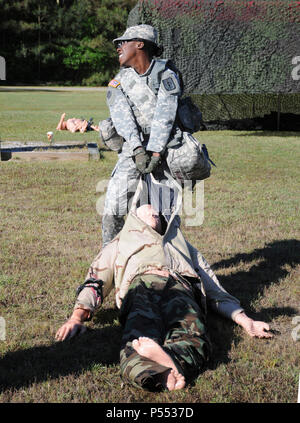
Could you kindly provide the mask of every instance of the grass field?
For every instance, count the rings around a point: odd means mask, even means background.
[[[0,163],[0,315],[6,320],[6,340],[0,340],[0,402],[31,402],[194,403],[297,403],[299,371],[299,343],[292,341],[293,317],[299,315],[299,263],[300,259],[299,222],[299,134],[293,133],[238,132],[199,132],[196,137],[206,144],[217,167],[205,184],[205,211],[203,224],[197,228],[183,225],[183,231],[190,242],[200,249],[215,271],[224,287],[241,300],[242,305],[250,316],[267,321],[276,334],[272,340],[251,339],[238,327],[211,312],[207,317],[214,353],[208,367],[193,384],[178,392],[151,393],[123,384],[119,374],[119,351],[121,330],[112,294],[107,300],[103,308],[88,325],[87,333],[73,340],[58,344],[54,343],[54,333],[71,313],[77,286],[84,280],[89,264],[99,250],[101,237],[101,218],[96,211],[96,203],[100,195],[95,189],[99,181],[108,178],[116,160],[116,153],[104,152],[102,161],[46,161],[26,162],[18,159]],[[54,129],[61,112],[80,117],[94,117],[95,122],[108,116],[103,93],[85,93],[25,92],[0,92],[0,104],[1,140],[44,141],[46,131]],[[95,132],[85,135],[75,134],[77,141],[88,136],[96,140]],[[60,140],[70,140],[70,134],[62,131],[58,136]]]
[[[109,114],[105,99],[106,93],[96,88],[94,92],[86,91],[62,91],[54,88],[50,91],[41,87],[40,91],[27,89],[21,90],[19,89],[6,91],[2,91],[0,86],[0,117],[1,121],[0,132],[0,139],[3,141],[20,141],[24,142],[33,141],[42,141],[47,142],[47,131],[54,131],[54,142],[69,141],[84,141],[94,142],[97,138],[97,133],[93,131],[83,134],[77,133],[73,134],[66,131],[57,131],[55,130],[62,113],[65,112],[67,119],[72,117],[90,119],[92,116],[95,124],[109,116]]]

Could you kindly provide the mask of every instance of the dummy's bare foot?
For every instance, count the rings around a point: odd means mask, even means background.
[[[139,337],[139,339],[133,340],[132,345],[135,350],[142,356],[150,359],[166,367],[169,367],[176,371],[176,367],[170,356],[152,339],[145,337]]]
[[[61,116],[60,120],[56,128],[56,130],[61,130],[65,128],[63,128],[63,124],[66,114],[67,113],[63,113]]]
[[[185,387],[185,380],[184,376],[180,374],[176,371],[172,369],[162,375],[160,381],[164,387],[166,387],[169,391],[181,389]]]
[[[182,389],[185,387],[185,379],[183,375],[177,372],[177,374],[175,374],[176,379],[175,388],[174,388],[175,390]]]
[[[166,367],[170,367],[172,369],[168,372],[165,372],[162,376],[161,383],[170,390],[182,389],[185,385],[185,380],[183,375],[179,374],[177,369],[173,361],[169,355],[153,340],[149,338],[145,337],[141,337],[132,341],[132,346],[138,354]]]

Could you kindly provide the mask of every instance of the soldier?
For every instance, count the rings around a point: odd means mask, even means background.
[[[112,289],[115,288],[116,303],[120,311],[120,320],[124,328],[121,345],[120,360],[121,372],[124,379],[136,386],[151,390],[165,388],[171,391],[181,389],[199,375],[208,359],[210,352],[210,345],[205,326],[206,307],[208,303],[215,311],[241,325],[250,336],[271,337],[268,324],[250,319],[245,313],[238,300],[224,290],[202,255],[184,240],[180,230],[177,212],[179,205],[172,213],[160,214],[150,204],[137,205],[141,190],[140,182],[124,226],[120,233],[102,249],[91,265],[85,283],[79,287],[77,298],[72,316],[57,332],[56,339],[61,341],[85,331],[84,321],[90,319]]]
[[[159,181],[163,179],[163,170],[167,167],[163,156],[168,142],[174,145],[181,143],[182,133],[176,121],[178,100],[182,93],[180,80],[169,61],[165,60],[153,59],[161,54],[162,50],[157,43],[157,31],[151,25],[139,25],[128,28],[122,36],[113,40],[118,53],[121,70],[108,85],[107,100],[113,124],[117,132],[125,141],[112,174],[108,187],[102,220],[102,242],[104,247],[120,231],[124,223],[124,217],[129,209],[128,204],[135,190],[141,174],[152,172]]]

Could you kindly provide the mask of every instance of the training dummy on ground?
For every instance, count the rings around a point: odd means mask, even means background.
[[[151,204],[143,204],[139,198],[144,181],[140,181],[131,209],[119,234],[101,250],[91,265],[85,283],[79,287],[74,310],[69,320],[57,331],[56,340],[62,341],[85,331],[84,321],[90,319],[114,287],[117,306],[120,310],[120,321],[123,327],[120,357],[121,372],[123,379],[138,387],[153,390],[165,388],[171,391],[183,388],[201,373],[210,355],[210,344],[205,325],[205,318],[207,305],[220,314],[234,321],[243,327],[250,336],[271,337],[268,324],[250,319],[245,313],[238,300],[225,291],[201,254],[184,239],[179,227],[178,205],[171,214],[168,210],[157,212]]]
[[[93,130],[98,131],[99,131],[99,126],[93,124],[92,119],[88,121],[84,119],[74,118],[72,118],[65,120],[66,113],[62,113],[60,120],[56,128],[56,130],[67,130],[73,133],[74,133],[78,131],[82,133]]]

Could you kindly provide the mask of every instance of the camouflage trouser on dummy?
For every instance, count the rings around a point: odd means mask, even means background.
[[[135,163],[130,154],[127,148],[123,147],[123,151],[119,155],[118,161],[111,175],[106,194],[103,216],[102,217],[102,246],[104,246],[116,236],[122,228],[124,224],[124,217],[128,212],[130,208],[130,201],[135,193],[141,174],[137,169]],[[153,173],[156,180],[160,180],[164,179],[164,169],[168,170],[165,160]]]
[[[142,336],[150,338],[156,341],[172,359],[180,373],[185,377],[186,383],[190,382],[199,375],[209,357],[210,343],[205,330],[203,313],[194,296],[193,292],[171,277],[167,278],[155,275],[143,275],[135,278],[121,307],[120,320],[124,328],[120,357],[121,372],[123,379],[138,387],[150,390],[155,390],[163,388],[158,379],[168,368],[138,354],[132,347],[132,341]]]

